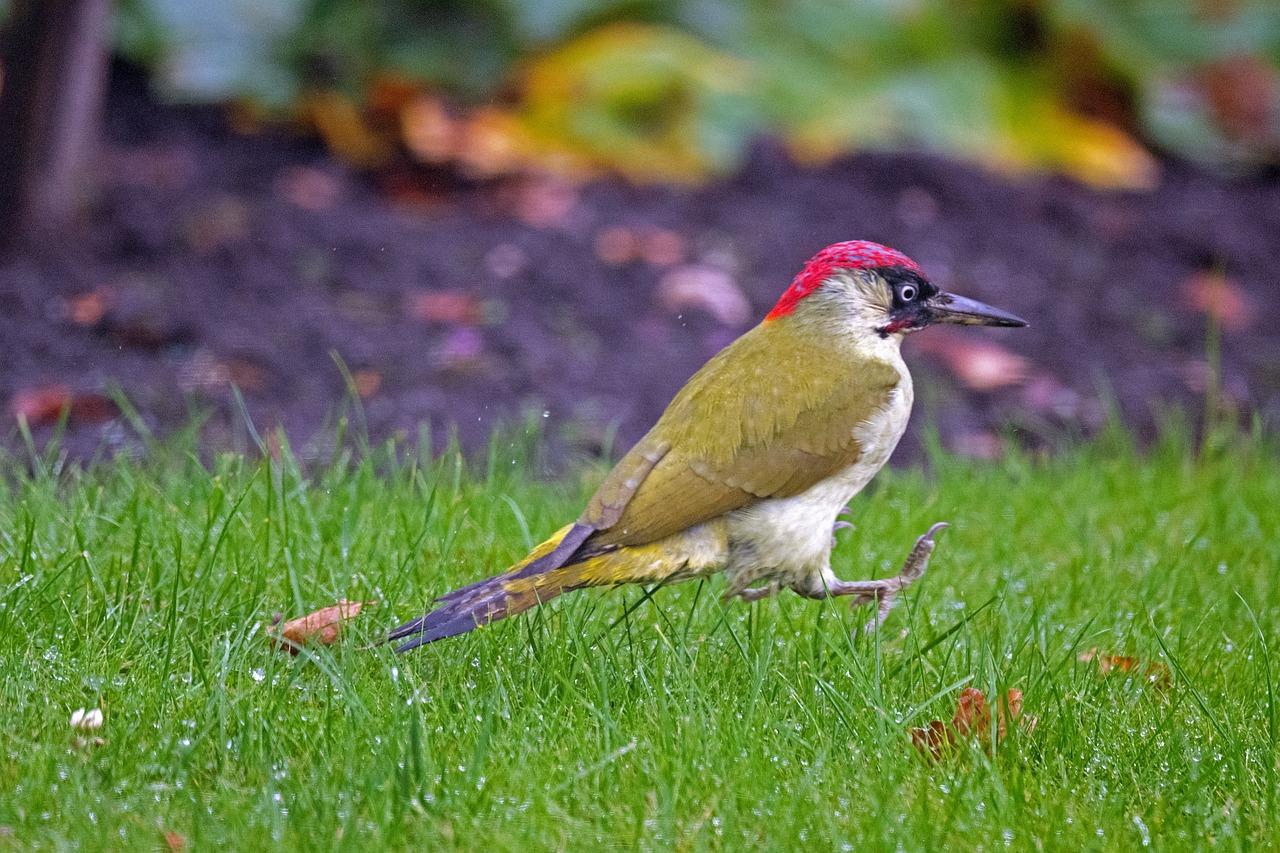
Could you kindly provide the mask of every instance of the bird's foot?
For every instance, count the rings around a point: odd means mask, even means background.
[[[740,589],[729,589],[725,594],[724,598],[728,599],[733,597],[737,597],[746,602],[754,602],[774,595],[779,591],[779,586],[775,581],[760,587],[751,587]]]
[[[851,608],[872,602],[877,605],[877,613],[862,627],[865,634],[874,633],[882,625],[897,602],[897,598],[901,591],[920,578],[926,571],[932,554],[936,546],[935,535],[950,525],[946,522],[937,522],[918,538],[908,555],[899,574],[891,578],[866,583],[877,586],[873,589],[854,591]]]
[[[796,588],[797,592],[810,598],[824,598],[830,596],[852,596],[851,606],[855,607],[874,602],[877,606],[877,612],[864,627],[864,633],[872,633],[882,625],[896,603],[899,593],[924,574],[936,544],[934,538],[937,533],[949,526],[947,522],[938,522],[930,527],[917,541],[906,559],[898,575],[888,578],[866,581],[845,581],[835,577],[829,570],[823,575],[820,586],[816,588]]]

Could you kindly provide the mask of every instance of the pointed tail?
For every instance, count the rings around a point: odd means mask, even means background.
[[[569,563],[593,528],[582,525],[567,525],[532,551],[528,556],[504,573],[460,588],[440,597],[434,610],[393,630],[388,637],[389,642],[412,637],[397,648],[397,652],[404,653],[427,643],[464,633],[486,624],[523,612],[573,589],[618,581],[604,578],[598,570],[599,557],[576,563]]]

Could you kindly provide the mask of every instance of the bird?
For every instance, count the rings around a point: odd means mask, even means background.
[[[721,573],[728,579],[724,599],[759,600],[787,588],[809,599],[851,595],[853,604],[879,604],[867,630],[880,626],[901,590],[924,573],[942,521],[920,536],[897,577],[847,582],[836,575],[830,563],[839,516],[889,459],[906,428],[913,401],[912,379],[899,349],[905,336],[934,324],[1026,327],[1019,316],[935,287],[921,266],[899,251],[874,242],[855,240],[830,244],[809,259],[762,321],[711,358],[678,392],[650,430],[612,468],[575,522],[562,527],[506,571],[439,596],[433,610],[392,630],[387,637],[401,653],[517,615],[572,590],[628,584],[664,584]]]

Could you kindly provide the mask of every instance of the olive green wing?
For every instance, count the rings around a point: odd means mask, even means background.
[[[775,334],[766,340],[757,326],[708,363],[683,388],[651,431],[623,458],[599,488],[578,523],[594,529],[586,546],[591,549],[648,543],[765,498],[793,496],[854,463],[863,452],[855,436],[856,428],[888,405],[901,379],[895,367],[886,362],[845,353],[838,357],[799,338],[789,341]],[[789,377],[780,382],[769,377]]]

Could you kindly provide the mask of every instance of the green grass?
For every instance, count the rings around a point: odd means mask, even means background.
[[[664,588],[642,603],[640,588],[569,595],[539,612],[399,658],[373,640],[447,588],[501,568],[579,509],[598,471],[548,484],[498,443],[485,471],[470,471],[454,456],[435,463],[346,454],[314,470],[223,455],[204,468],[191,455],[160,448],[150,460],[62,469],[54,456],[4,463],[0,501],[0,847],[155,849],[172,830],[198,849],[598,848],[1055,849],[1269,847],[1277,824],[1276,661],[1280,639],[1280,467],[1274,442],[1240,435],[1202,452],[1175,431],[1145,453],[1114,437],[1046,461],[1018,455],[988,465],[934,455],[925,470],[887,472],[853,505],[857,531],[843,534],[834,562],[845,578],[891,574],[928,522],[950,519],[931,568],[876,639],[849,635],[869,614],[787,595],[755,605],[719,603],[720,580]],[[957,691],[969,684],[989,693],[1018,686],[1038,728],[1013,734],[990,756],[973,746],[937,764],[920,758],[904,731],[951,714]],[[263,641],[273,610],[295,615],[342,598],[379,600],[342,644],[291,659]],[[1090,646],[1168,663],[1174,675],[1169,690],[1099,673],[1075,657]],[[76,707],[104,709],[103,745],[75,745],[67,720]]]

